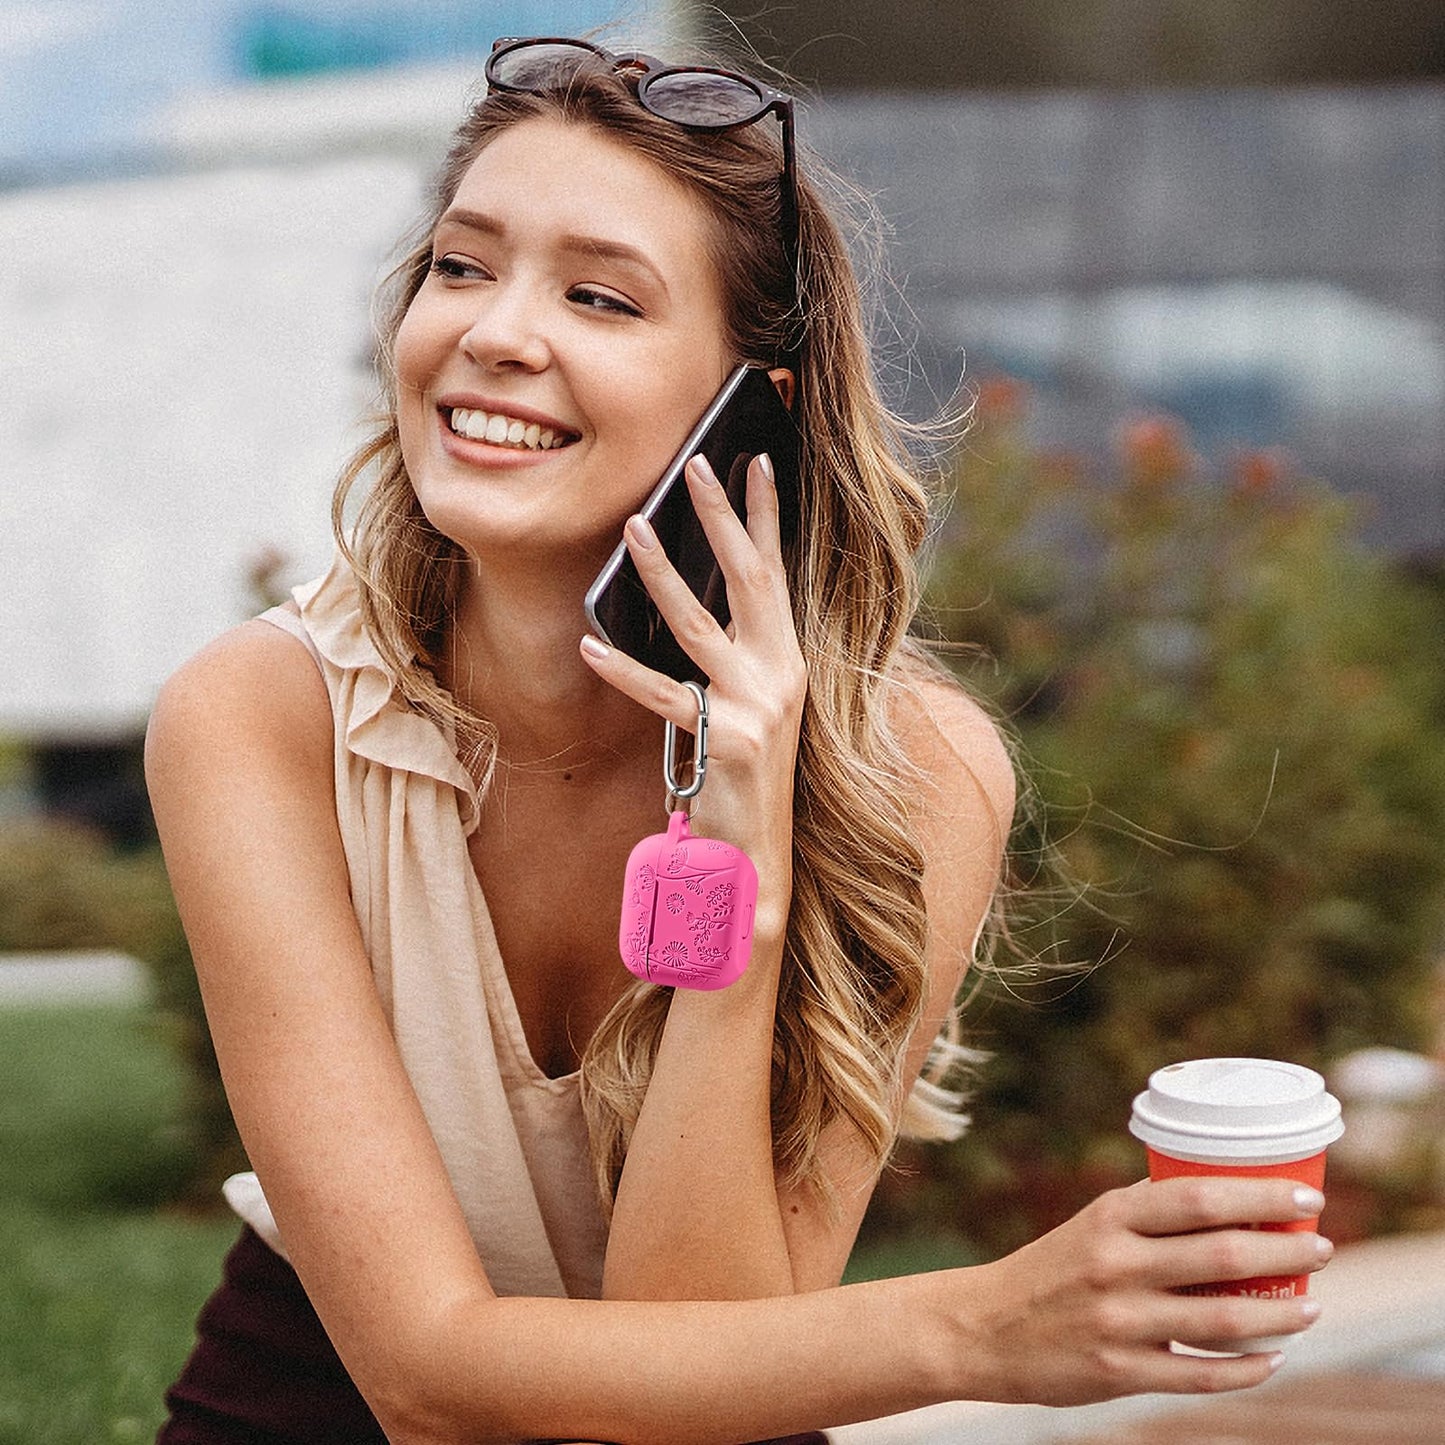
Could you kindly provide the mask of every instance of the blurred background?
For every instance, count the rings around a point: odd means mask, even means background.
[[[879,374],[891,402],[915,420],[971,408],[968,436],[937,456],[952,499],[939,524],[925,632],[1009,723],[1035,794],[1015,837],[1018,904],[966,1017],[969,1040],[995,1055],[976,1083],[974,1131],[958,1146],[907,1147],[880,1189],[851,1269],[854,1277],[990,1257],[1143,1168],[1121,1121],[1149,1069],[1199,1053],[1270,1054],[1321,1067],[1357,1121],[1333,1164],[1330,1230],[1338,1240],[1441,1226],[1445,1216],[1445,304],[1445,7],[1424,1],[982,0],[693,5],[346,0],[48,0],[0,5],[0,572],[0,1085],[0,1443],[148,1440],[233,1226],[215,1212],[219,1179],[241,1166],[145,803],[138,748],[161,680],[197,647],[326,565],[330,487],[371,399],[369,301],[497,34],[607,32],[669,56],[702,38],[792,78],[807,143],[875,200],[888,270],[874,278]]]

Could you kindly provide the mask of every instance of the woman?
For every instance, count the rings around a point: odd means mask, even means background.
[[[1010,763],[989,721],[905,642],[928,509],[871,385],[854,281],[838,231],[792,154],[790,102],[742,78],[689,76],[573,42],[498,44],[485,96],[460,129],[383,335],[391,414],[342,483],[377,475],[329,576],[201,653],[166,686],[152,720],[147,763],[157,817],[237,1122],[263,1185],[172,1404],[164,1441],[537,1440],[739,1442],[965,1397],[1071,1403],[1132,1391],[1237,1389],[1268,1377],[1278,1358],[1186,1359],[1167,1344],[1302,1330],[1312,1307],[1300,1301],[1210,1300],[1173,1293],[1200,1281],[1318,1268],[1329,1248],[1313,1236],[1227,1227],[1310,1215],[1319,1205],[1285,1182],[1179,1181],[1118,1191],[1010,1259],[979,1268],[836,1288],[876,1176],[899,1131],[957,1133],[953,1103],[925,1066],[947,1061],[952,1002],[992,905],[1014,798]],[[583,634],[579,599],[623,529],[633,560],[671,628],[709,679],[709,769],[694,829],[742,846],[761,875],[751,965],[716,994],[633,984],[615,954],[620,885],[628,850],[662,823],[658,762],[665,722],[692,729],[698,708],[687,689]],[[800,541],[784,560],[767,461],[750,469],[744,526],[704,467],[690,467],[687,487],[725,572],[733,624],[723,631],[691,596],[635,510],[724,377],[742,360],[768,367],[804,437]]]

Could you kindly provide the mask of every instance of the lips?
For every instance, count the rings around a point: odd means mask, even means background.
[[[444,423],[453,434],[473,441],[520,451],[543,452],[562,448],[577,440],[579,435],[554,419],[528,409],[466,404],[444,400],[438,408]]]

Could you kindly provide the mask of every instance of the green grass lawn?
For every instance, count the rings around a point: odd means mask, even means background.
[[[163,1414],[161,1395],[189,1351],[195,1314],[218,1277],[220,1260],[237,1230],[228,1216],[195,1220],[156,1207],[183,1170],[186,1150],[178,1128],[184,1076],[143,1011],[116,1007],[0,1008],[0,1445],[110,1445],[114,1442],[152,1441]]]

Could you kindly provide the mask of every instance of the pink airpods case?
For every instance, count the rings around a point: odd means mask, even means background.
[[[724,842],[690,835],[687,813],[680,810],[671,814],[667,832],[642,839],[631,852],[625,876],[619,938],[621,957],[631,973],[658,985],[708,990],[722,989],[742,975],[750,957],[758,881],[754,865],[742,850]]]

